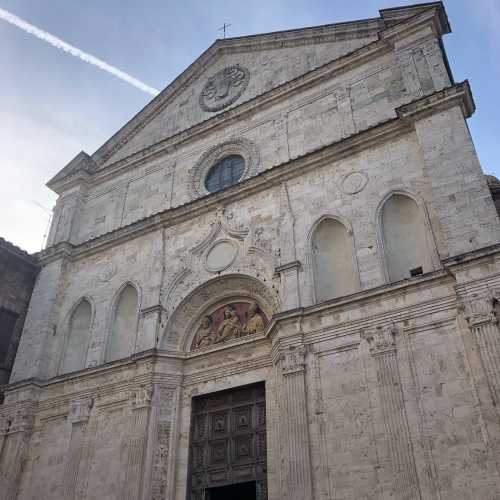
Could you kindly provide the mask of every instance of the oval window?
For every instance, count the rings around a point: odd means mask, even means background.
[[[239,155],[231,155],[224,158],[211,167],[205,179],[205,188],[211,193],[219,191],[237,183],[243,175],[245,168],[245,161],[243,157]]]

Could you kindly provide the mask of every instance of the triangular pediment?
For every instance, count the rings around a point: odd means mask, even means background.
[[[244,37],[218,40],[187,69],[92,156],[99,165],[109,164],[128,156],[265,93],[268,91],[349,53],[377,39],[378,32],[384,27],[380,18],[367,20]],[[207,98],[202,97],[203,93],[208,94]],[[210,101],[204,105],[203,99]],[[229,87],[230,96],[226,96]]]
[[[85,164],[89,158],[96,169],[100,169],[146,149],[236,107],[253,100],[280,86],[380,39],[385,30],[389,30],[426,11],[433,10],[437,12],[443,32],[450,32],[442,2],[434,2],[382,10],[378,18],[332,24],[314,27],[218,40],[211,46],[155,98],[90,157],[85,158]],[[74,170],[77,157],[49,182],[59,179],[60,175]]]

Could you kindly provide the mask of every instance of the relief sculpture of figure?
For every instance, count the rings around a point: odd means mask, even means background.
[[[247,319],[246,324],[243,330],[244,334],[246,335],[264,331],[265,327],[264,322],[259,312],[259,307],[256,302],[252,302],[249,306],[247,312]]]
[[[216,335],[212,331],[212,319],[209,315],[204,316],[196,338],[196,347],[199,348],[205,347],[214,344],[216,339]]]
[[[234,309],[229,305],[224,311],[224,319],[220,325],[217,331],[217,342],[223,341],[238,337],[241,331],[241,324],[239,319]]]

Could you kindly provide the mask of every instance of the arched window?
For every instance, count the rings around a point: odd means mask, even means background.
[[[339,221],[327,218],[321,221],[314,231],[312,239],[312,246],[314,265],[314,272],[317,300],[322,301],[341,296],[347,295],[357,291],[359,282],[354,263],[352,241],[345,226]]]
[[[433,270],[433,266],[430,248],[429,234],[425,224],[424,216],[414,200],[408,196],[401,194],[394,194],[387,199],[382,208],[381,219],[384,253],[388,277],[391,282],[400,280],[428,272]]]
[[[135,347],[137,334],[138,314],[138,294],[136,288],[129,283],[121,292],[115,306],[110,337],[106,352],[106,361],[111,361],[128,357],[135,351]]]
[[[86,299],[82,299],[72,312],[69,323],[69,331],[65,347],[64,355],[61,366],[60,373],[66,373],[76,371],[84,368],[85,364],[90,337],[90,330],[92,314],[92,309],[90,304]]]
[[[219,191],[237,183],[243,175],[245,168],[245,161],[243,157],[239,155],[230,155],[216,162],[209,170],[205,179],[205,188],[211,193]]]

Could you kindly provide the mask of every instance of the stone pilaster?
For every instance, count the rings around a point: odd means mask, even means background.
[[[138,387],[132,391],[132,404],[129,429],[129,435],[127,441],[127,454],[126,473],[122,497],[126,500],[137,500],[141,499],[144,485],[145,463],[148,437],[148,428],[151,409],[152,397],[152,389],[149,387]]]
[[[71,424],[71,436],[66,461],[63,482],[63,491],[66,499],[72,499],[76,498],[77,487],[81,480],[80,468],[82,464],[84,470],[86,464],[82,462],[83,454],[88,422],[93,403],[92,399],[76,400],[71,403],[68,419]]]
[[[461,304],[461,308],[471,331],[475,338],[477,343],[481,361],[486,377],[488,385],[494,405],[498,408],[500,400],[500,334],[497,315],[495,309],[495,297],[489,292],[481,294],[475,294],[464,299]]]
[[[354,121],[349,87],[340,87],[336,90],[336,94],[337,104],[338,110],[341,121],[342,127],[341,137],[346,138],[352,135],[356,132],[356,129]]]
[[[418,500],[422,499],[418,478],[403,395],[398,364],[396,343],[395,338],[397,329],[392,325],[364,331],[361,336],[369,343],[371,358],[375,360],[380,399],[392,467],[394,476],[393,483],[395,498],[403,500]]]
[[[32,428],[32,417],[27,410],[20,410],[15,413],[4,420],[4,426],[0,433],[3,437],[3,444],[0,448],[0,495],[3,500],[16,500],[18,489],[20,482],[23,465],[25,460]]]
[[[148,485],[145,489],[144,500],[164,500],[169,490],[169,481],[171,478],[169,474],[169,463],[172,426],[172,418],[175,411],[175,402],[176,390],[172,388],[155,387],[153,407],[151,413],[151,422],[148,435],[148,445],[146,475]]]
[[[291,207],[287,186],[284,182],[281,188],[280,207],[280,264],[276,269],[276,273],[280,275],[282,295],[282,304],[283,310],[291,310],[300,307],[299,273],[300,265],[296,258],[295,233],[295,219]]]
[[[273,123],[275,131],[276,143],[276,150],[278,163],[285,163],[289,161],[290,157],[289,151],[288,134],[288,113],[283,113],[278,117],[274,119]]]
[[[305,380],[305,356],[306,352],[304,346],[288,347],[281,351],[278,356],[277,363],[281,385],[279,406],[280,412],[281,458],[282,496],[288,500],[302,500],[312,498],[312,489],[310,449]]]

